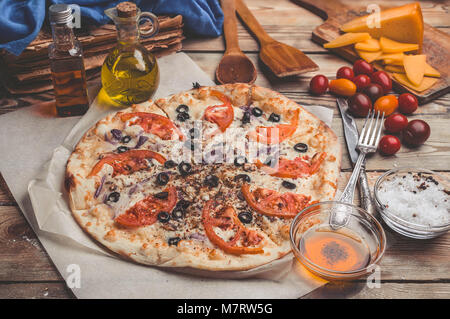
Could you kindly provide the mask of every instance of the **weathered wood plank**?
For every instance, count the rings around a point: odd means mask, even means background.
[[[35,283],[0,283],[0,299],[64,299],[75,298],[75,297],[69,288],[65,284],[62,280],[61,282]]]
[[[56,281],[62,278],[59,274],[31,228],[26,221],[18,207],[6,206],[0,206],[0,281]]]
[[[368,288],[365,282],[361,282],[357,283],[353,282],[337,282],[335,283],[329,283],[324,286],[319,288],[304,296],[300,299],[446,299],[450,298],[450,284],[446,283],[413,283],[407,282],[403,283],[391,282],[382,282],[379,288]]]

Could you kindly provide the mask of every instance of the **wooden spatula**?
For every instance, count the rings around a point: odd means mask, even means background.
[[[242,20],[257,38],[261,46],[260,53],[260,57],[264,64],[268,66],[276,76],[283,77],[295,75],[318,70],[320,68],[301,51],[295,48],[275,40],[269,36],[255,18],[246,5],[242,0],[236,0],[235,2],[237,11]]]

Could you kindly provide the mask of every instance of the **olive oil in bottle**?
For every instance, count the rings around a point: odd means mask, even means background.
[[[125,106],[146,101],[153,95],[159,84],[159,71],[156,58],[141,45],[139,41],[139,36],[150,37],[157,33],[159,26],[157,18],[152,14],[148,12],[141,13],[134,3],[126,2],[121,2],[116,7],[104,11],[114,22],[116,26],[118,38],[118,42],[115,48],[109,54],[103,63],[101,74],[102,84],[105,91],[112,100],[120,104]],[[152,26],[150,30],[145,31],[139,30],[139,19],[147,20],[151,22]]]

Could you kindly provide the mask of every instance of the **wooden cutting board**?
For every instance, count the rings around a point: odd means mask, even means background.
[[[425,24],[424,30],[423,53],[427,55],[427,62],[435,68],[441,73],[441,78],[432,87],[425,91],[419,93],[402,85],[394,79],[392,79],[394,88],[397,92],[408,92],[413,94],[418,98],[419,104],[424,104],[438,97],[450,92],[450,36],[434,28],[429,25]],[[312,36],[313,41],[322,44],[331,41],[341,34],[339,29],[342,24],[360,16],[367,14],[365,7],[351,7],[342,3],[337,0],[291,0],[295,3],[316,14],[326,21],[314,30]],[[345,47],[330,50],[351,62],[360,59],[352,47]],[[375,69],[382,69],[380,64],[374,64]],[[382,6],[381,9],[386,9]]]

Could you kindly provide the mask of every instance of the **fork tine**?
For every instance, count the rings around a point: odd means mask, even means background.
[[[364,141],[363,144],[367,145],[369,143],[370,135],[374,121],[374,119],[375,111],[373,111],[371,115],[370,122],[368,125],[367,130],[364,137]]]
[[[360,137],[358,143],[358,144],[362,144],[363,142],[364,137],[366,132],[367,127],[366,125],[370,116],[372,111],[370,110],[367,115],[365,119],[365,121],[363,125],[362,132],[361,130]]]
[[[381,135],[383,125],[384,121],[385,112],[382,113],[381,123],[380,128],[379,126],[377,138],[374,146],[377,147],[378,147],[379,142]]]
[[[371,133],[370,141],[367,143],[370,145],[374,145],[375,139],[377,135],[379,129],[378,124],[381,112],[379,111],[375,112],[377,113],[375,124],[372,132]]]

